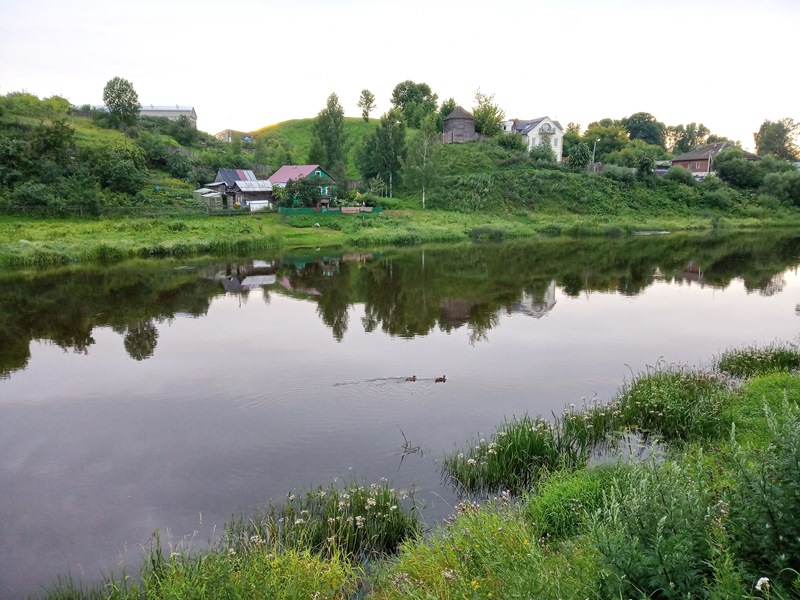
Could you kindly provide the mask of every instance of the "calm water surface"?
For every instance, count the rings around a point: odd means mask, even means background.
[[[344,479],[374,482],[386,476],[396,488],[414,488],[431,524],[447,515],[456,497],[440,480],[438,466],[443,454],[493,429],[503,418],[528,412],[547,414],[583,397],[609,399],[627,377],[661,361],[703,365],[728,347],[798,338],[800,235],[771,233],[708,238],[673,236],[596,241],[542,241],[535,244],[414,249],[357,255],[315,252],[277,258],[265,256],[227,261],[150,262],[39,273],[0,273],[0,568],[0,598],[36,594],[68,570],[90,582],[123,563],[135,570],[154,529],[173,544],[204,546],[233,514],[251,512],[286,493]],[[402,458],[403,435],[422,451]],[[447,383],[434,383],[435,377],[447,374]]]

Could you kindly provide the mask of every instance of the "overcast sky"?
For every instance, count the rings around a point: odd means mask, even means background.
[[[284,120],[316,116],[331,92],[337,93],[347,116],[359,116],[358,97],[364,87],[377,95],[376,117],[388,109],[392,88],[405,79],[428,83],[441,100],[451,97],[470,111],[476,88],[493,95],[509,118],[550,117],[583,125],[605,117],[620,118],[639,111],[649,112],[668,125],[702,121],[714,133],[741,141],[745,148],[753,148],[753,133],[765,119],[800,118],[800,0],[675,0],[671,2],[644,0],[512,0],[441,2],[434,0],[284,0],[230,0],[226,3],[203,0],[0,0],[0,93],[25,90],[38,96],[63,95],[74,104],[102,104],[102,87],[115,75],[131,80],[143,104],[175,104],[195,106],[199,128],[212,134],[227,128],[248,131]]]

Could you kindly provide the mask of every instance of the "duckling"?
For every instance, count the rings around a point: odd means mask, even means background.
[[[440,377],[436,377],[435,382],[446,382],[446,376],[444,375]]]
[[[417,380],[416,375],[412,375],[414,376],[407,377],[406,376],[405,381],[414,382]]]

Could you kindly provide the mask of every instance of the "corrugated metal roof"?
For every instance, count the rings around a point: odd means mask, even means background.
[[[266,180],[241,180],[235,182],[237,187],[243,192],[268,191],[272,191],[272,183]]]
[[[233,186],[237,180],[256,180],[255,174],[250,170],[224,169],[220,168],[218,171],[215,183],[220,182],[224,182],[229,187],[233,187]]]
[[[142,111],[154,110],[161,111],[173,111],[190,112],[193,110],[193,106],[171,105],[154,105],[142,105],[141,108]]]
[[[269,181],[273,184],[284,184],[292,179],[300,179],[306,177],[316,170],[318,169],[330,177],[330,175],[319,165],[284,165],[280,169],[270,176]]]

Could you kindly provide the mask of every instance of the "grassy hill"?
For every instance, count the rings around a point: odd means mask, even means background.
[[[266,137],[280,138],[288,144],[294,161],[299,164],[306,164],[313,137],[316,118],[308,119],[296,119],[282,122],[264,127],[254,132],[255,138]],[[344,124],[347,161],[347,177],[353,179],[360,179],[361,176],[355,164],[355,155],[357,151],[363,144],[365,138],[379,123],[379,119],[371,119],[367,123],[361,118],[344,117]]]

